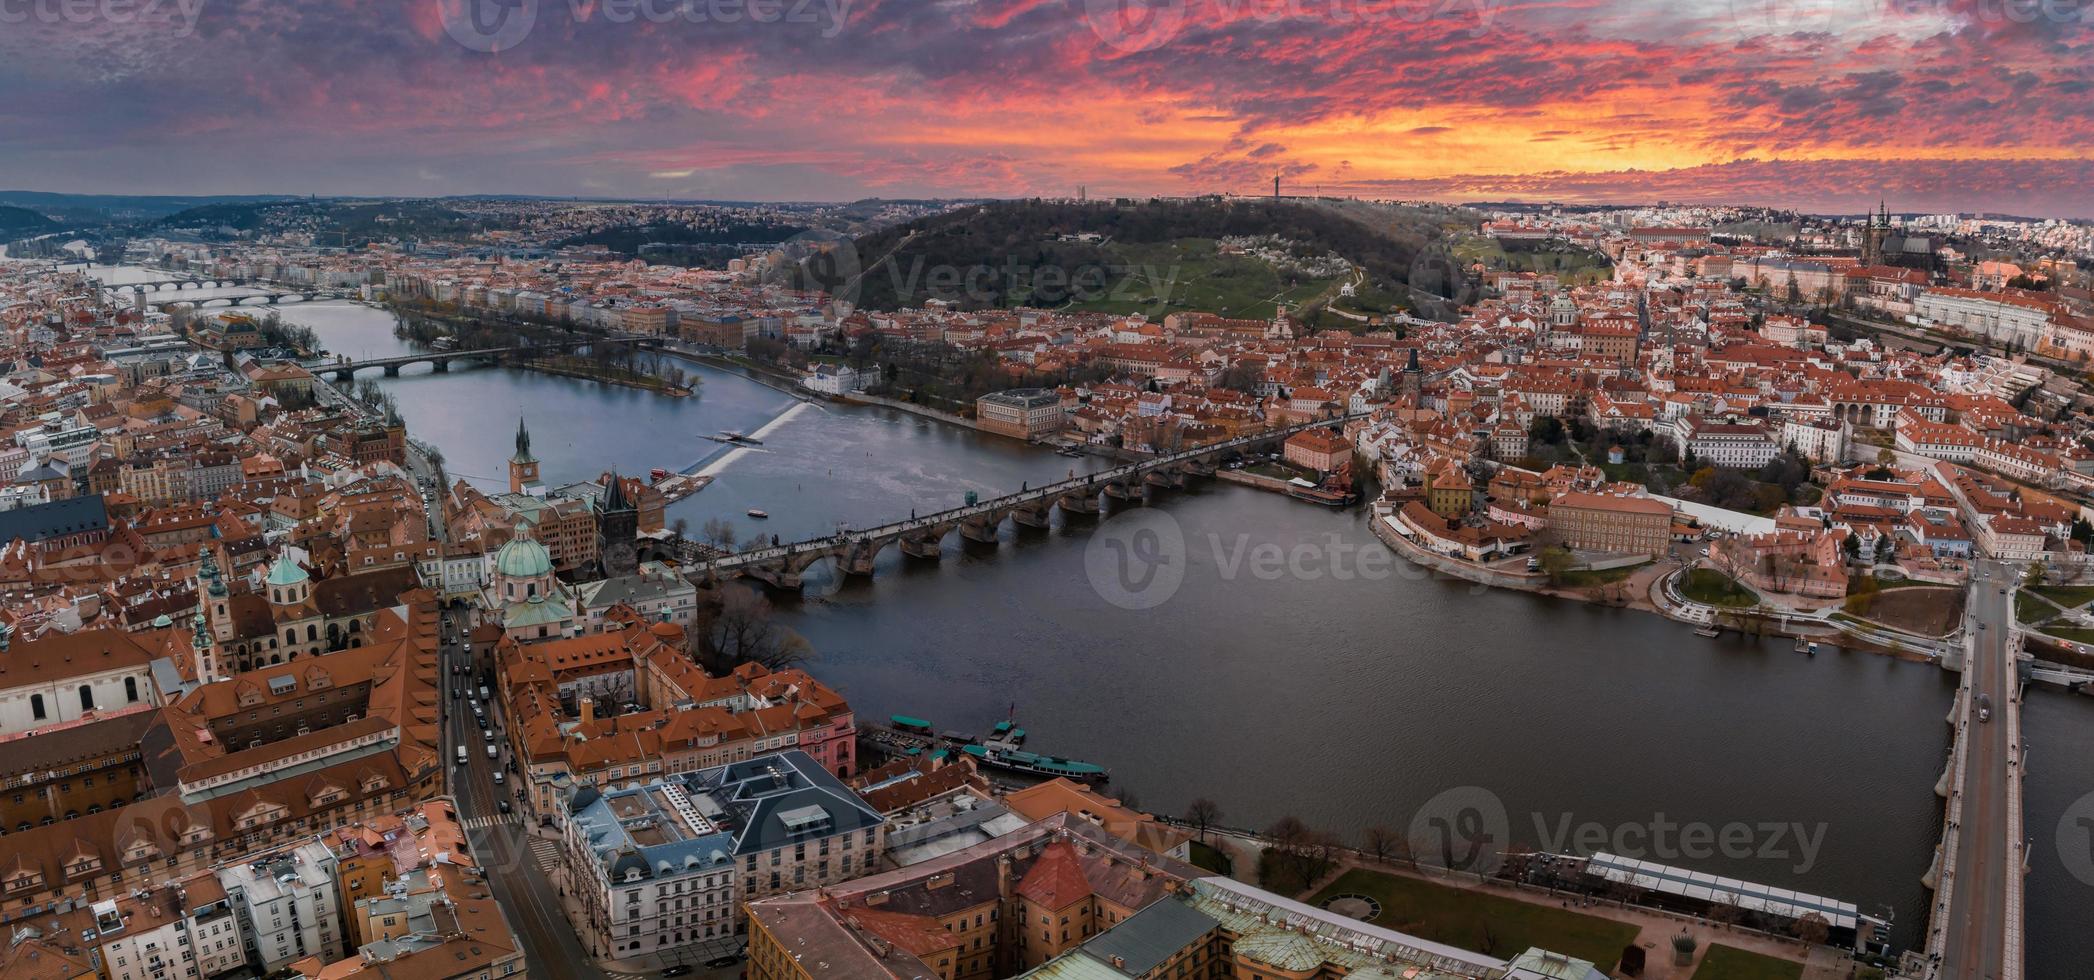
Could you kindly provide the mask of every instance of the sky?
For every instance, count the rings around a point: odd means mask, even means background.
[[[866,197],[1051,196],[1269,192],[1276,174],[1287,191],[1433,200],[1702,201],[1858,212],[1885,198],[1894,211],[1984,211],[2094,218],[2094,0],[0,0],[0,187],[90,193],[409,195],[507,193],[651,199],[844,200]]]

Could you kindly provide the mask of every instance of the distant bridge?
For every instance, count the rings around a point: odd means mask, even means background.
[[[1144,501],[1151,487],[1180,488],[1188,476],[1212,476],[1217,456],[1302,432],[1366,416],[1358,413],[1266,430],[1024,490],[996,498],[872,528],[757,549],[725,557],[707,557],[694,545],[685,545],[685,570],[692,579],[715,581],[742,574],[779,589],[798,589],[805,572],[821,561],[831,561],[844,575],[871,576],[876,558],[887,546],[898,544],[905,555],[930,559],[941,557],[941,539],[955,529],[968,541],[996,543],[998,528],[1007,516],[1020,526],[1047,528],[1052,509],[1079,514],[1097,514],[1103,497],[1132,502]]]
[[[436,373],[448,372],[452,362],[464,359],[482,359],[492,364],[510,356],[571,352],[579,348],[600,345],[635,345],[647,349],[659,349],[665,344],[662,337],[643,335],[622,335],[618,336],[585,336],[533,344],[454,351],[431,351],[399,356],[361,360],[316,361],[306,367],[315,374],[324,374],[337,381],[350,381],[358,371],[381,368],[387,377],[397,377],[404,366],[428,362]]]
[[[193,277],[114,284],[104,284],[103,288],[113,293],[149,293],[161,291],[206,290],[274,285],[261,280],[231,277]]]
[[[175,304],[186,304],[200,310],[219,303],[227,307],[277,305],[286,302],[308,302],[332,299],[346,298],[349,294],[331,290],[284,290],[276,292],[255,293],[239,296],[222,296],[194,299],[168,299],[148,300],[146,305],[163,310]]]

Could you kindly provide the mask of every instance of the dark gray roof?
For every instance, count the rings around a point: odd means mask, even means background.
[[[1177,953],[1200,940],[1219,925],[1218,921],[1184,901],[1166,899],[1155,902],[1084,944],[1082,948],[1084,953],[1131,977],[1142,977]]]
[[[68,535],[105,530],[109,525],[103,496],[95,495],[73,498],[0,512],[0,544],[19,538],[31,543]]]

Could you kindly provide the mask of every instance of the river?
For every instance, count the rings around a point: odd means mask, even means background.
[[[1423,578],[1379,549],[1359,512],[1333,512],[1229,484],[1168,493],[1134,520],[1158,522],[1183,583],[1152,609],[1128,609],[1103,597],[1095,518],[1043,531],[1004,529],[1002,547],[965,546],[955,535],[937,564],[884,553],[874,578],[839,583],[815,573],[804,597],[778,599],[782,616],[818,650],[809,667],[845,693],[866,719],[904,712],[952,729],[981,730],[1015,709],[1040,750],[1100,762],[1148,809],[1176,813],[1197,796],[1217,801],[1226,824],[1257,827],[1289,814],[1354,840],[1368,826],[1404,827],[1457,799],[1502,808],[1510,839],[1530,845],[1599,846],[1856,902],[1869,914],[1893,913],[1899,942],[1916,943],[1928,896],[1919,882],[1938,836],[1942,805],[1932,791],[1944,758],[1953,677],[1930,666],[1837,651],[1804,658],[1779,641],[1709,640],[1655,616]],[[904,517],[1100,466],[887,410],[805,403],[732,372],[699,366],[700,394],[685,400],[511,369],[478,369],[384,379],[415,437],[442,448],[454,474],[499,487],[518,416],[527,418],[547,482],[587,479],[612,466],[627,472],[714,464],[718,482],[670,509],[671,518],[732,520],[742,534],[793,538]],[[2077,699],[2049,694],[2031,700],[2030,835],[2046,841],[2062,810],[2093,784],[2094,719]],[[2088,886],[2054,869],[2031,877],[2029,950],[2032,976],[2059,975],[2084,922]],[[313,327],[330,351],[363,357],[403,351],[386,313],[353,303],[284,306],[284,318]],[[1645,838],[1687,824],[1748,828],[1753,853],[1701,856],[1656,848]],[[753,433],[789,411],[757,450],[736,453],[702,437],[726,428]],[[1260,559],[1259,546],[1286,550],[1279,572]]]

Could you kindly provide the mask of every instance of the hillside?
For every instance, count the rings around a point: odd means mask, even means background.
[[[61,230],[61,226],[38,212],[18,207],[0,206],[0,236],[15,237],[48,233]]]
[[[855,297],[863,308],[889,310],[941,299],[963,308],[1030,306],[1160,314],[1191,308],[1243,316],[1270,316],[1276,304],[1302,305],[1334,293],[1337,276],[1304,275],[1215,246],[1223,238],[1281,240],[1292,255],[1334,254],[1354,266],[1364,287],[1405,292],[1418,256],[1432,254],[1444,237],[1442,217],[1388,207],[1372,222],[1323,202],[1204,198],[1112,203],[1025,201],[987,203],[913,221],[858,238],[854,243],[857,262],[825,260],[802,266],[800,282]]]

